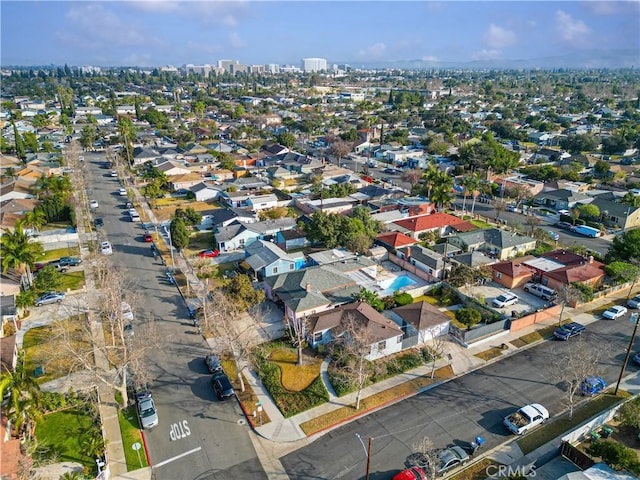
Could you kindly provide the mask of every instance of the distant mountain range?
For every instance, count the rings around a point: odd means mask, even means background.
[[[533,69],[538,68],[547,70],[560,68],[575,69],[612,68],[610,69],[640,67],[640,49],[624,49],[626,50],[605,51],[593,50],[578,53],[529,59],[507,59],[479,60],[466,62],[444,61],[429,61],[420,59],[376,62],[349,62],[353,67],[378,68],[419,69],[438,69],[459,68],[472,70],[476,69]]]

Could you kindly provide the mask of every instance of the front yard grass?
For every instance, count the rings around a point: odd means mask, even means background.
[[[197,255],[200,251],[212,249],[213,241],[213,234],[211,231],[199,232],[201,231],[196,231],[189,236],[189,242],[188,246],[185,250],[185,256],[192,256]]]
[[[43,457],[50,459],[59,459],[58,461],[78,462],[93,473],[96,469],[95,458],[82,453],[86,451],[85,442],[88,438],[87,434],[93,427],[93,418],[79,408],[73,408],[46,415],[43,420],[37,424],[35,434],[38,441],[38,449]]]
[[[72,272],[68,272],[61,275],[61,283],[59,289],[62,291],[73,290],[77,290],[82,289],[85,285],[85,274],[84,270],[80,270]]]
[[[497,347],[493,347],[489,349],[478,353],[473,356],[475,356],[485,361],[488,361],[498,357],[502,355],[503,350],[501,348]]]
[[[518,346],[528,345],[551,337],[554,331],[557,327],[557,325],[551,325],[532,332],[521,337],[511,342],[515,346],[520,347]],[[563,325],[567,323],[571,322],[570,318],[562,321]],[[521,345],[515,345],[517,341]]]
[[[85,316],[75,316],[56,323],[30,329],[24,334],[23,347],[25,355],[25,367],[27,371],[33,373],[38,366],[44,367],[45,374],[37,379],[41,383],[64,376],[75,370],[70,358],[64,355],[65,349],[63,341],[58,338],[58,332],[65,330],[80,351],[85,351],[89,349],[91,341],[82,327],[82,322],[86,322]]]
[[[533,431],[536,432],[525,436],[517,441],[518,445],[524,454],[526,455],[548,442],[562,435],[593,416],[612,407],[612,406],[621,401],[624,395],[615,396],[607,394],[602,394],[594,399],[590,400],[585,404],[575,408],[573,418],[569,419],[567,414],[548,423]]]
[[[80,250],[79,246],[73,246],[71,247],[63,248],[45,251],[42,257],[37,261],[42,262],[47,262],[57,260],[64,256],[71,256],[80,257]]]
[[[308,421],[300,424],[300,427],[307,436],[312,435],[346,420],[359,416],[367,411],[384,405],[390,402],[416,393],[422,389],[436,382],[454,377],[453,369],[449,366],[438,369],[434,371],[434,380],[427,376],[418,377],[363,399],[360,404],[360,410],[356,411],[354,406],[344,406]]]
[[[485,480],[490,467],[495,467],[491,471],[497,472],[497,466],[503,465],[489,458],[483,458],[483,459],[451,477],[449,480]]]
[[[127,471],[137,470],[148,466],[146,455],[143,447],[137,453],[132,448],[133,443],[143,443],[141,435],[137,416],[135,410],[135,406],[131,406],[120,410],[118,416],[122,438],[123,447],[127,466]],[[140,454],[138,458],[138,453]]]
[[[223,359],[222,364],[225,372],[233,384],[238,400],[242,405],[245,412],[250,415],[258,409],[256,403],[260,400],[243,374],[242,376],[245,388],[242,392],[234,360],[228,359]],[[261,413],[254,418],[253,422],[257,425],[264,425],[271,422],[271,420],[264,408]]]
[[[320,374],[320,367],[323,359],[319,356],[304,355],[303,365],[297,365],[297,353],[295,349],[291,348],[282,348],[271,352],[269,359],[278,365],[281,370],[281,379],[283,387],[291,391],[301,391],[309,387]]]
[[[423,301],[435,306],[439,306],[440,304],[439,299],[435,297],[427,295],[423,295],[415,298],[413,303],[417,303]]]
[[[220,205],[216,202],[209,203],[200,201],[188,200],[185,198],[177,198],[171,197],[167,198],[157,199],[155,202],[154,213],[158,221],[163,221],[170,220],[173,216],[177,208],[192,208],[198,212],[220,208]]]
[[[470,220],[470,223],[475,226],[482,229],[489,228],[490,228],[493,226],[488,223],[484,221],[480,220]]]

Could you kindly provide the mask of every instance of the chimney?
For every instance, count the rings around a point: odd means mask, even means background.
[[[411,256],[411,246],[407,246],[406,253],[406,259],[407,261],[410,260]]]
[[[594,256],[592,255],[591,254],[588,258],[588,263],[591,264],[592,264],[594,260]]]
[[[307,292],[311,292],[311,283],[306,283],[306,287],[305,288]]]

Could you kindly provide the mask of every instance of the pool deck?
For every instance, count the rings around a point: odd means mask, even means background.
[[[383,262],[382,268],[378,273],[375,279],[367,276],[364,282],[364,276],[357,275],[352,277],[360,286],[377,293],[380,297],[391,296],[396,291],[403,292],[408,290],[412,290],[426,286],[428,282],[407,271],[403,270],[398,266],[390,262]],[[379,284],[384,281],[393,280],[401,276],[405,276],[411,279],[414,283],[393,290],[383,289]]]

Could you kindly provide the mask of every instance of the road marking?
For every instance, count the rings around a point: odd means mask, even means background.
[[[176,456],[161,462],[154,465],[153,468],[157,468],[186,456],[201,450],[202,448],[203,447],[198,447],[193,449]]]

